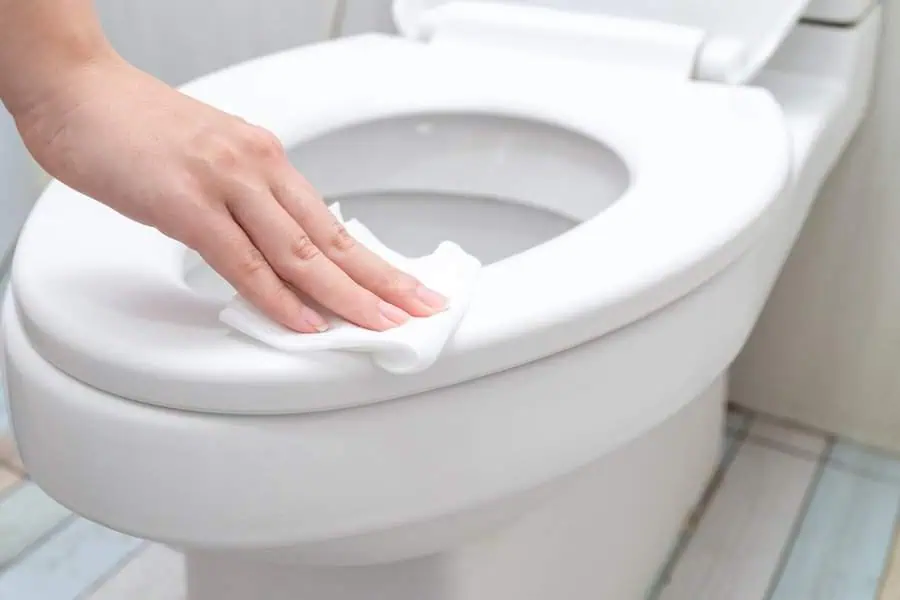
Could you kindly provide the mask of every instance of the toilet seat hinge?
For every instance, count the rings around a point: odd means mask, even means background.
[[[452,1],[426,11],[420,21],[417,36],[436,46],[449,46],[456,52],[467,50],[480,54],[487,51],[528,52],[542,57],[592,62],[605,69],[626,70],[636,75],[648,75],[686,80],[692,78],[705,35],[700,29],[670,24],[602,15],[594,13],[570,12],[552,8],[480,2]]]

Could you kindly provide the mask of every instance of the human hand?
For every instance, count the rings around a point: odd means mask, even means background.
[[[356,325],[379,331],[394,328],[412,316],[427,317],[443,309],[445,299],[355,242],[335,218],[310,184],[291,166],[279,141],[271,133],[187,96],[118,59],[112,58],[85,65],[25,109],[14,113],[19,131],[32,155],[52,176],[132,219],[151,226],[194,249],[247,300],[288,328],[301,332],[320,332],[327,326],[323,317],[300,300],[295,289]]]

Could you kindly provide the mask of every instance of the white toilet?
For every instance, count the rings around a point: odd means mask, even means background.
[[[380,370],[365,355],[339,352],[286,355],[230,332],[216,317],[233,292],[190,251],[55,182],[45,191],[21,235],[3,315],[6,378],[14,428],[24,462],[33,478],[58,501],[94,521],[186,551],[190,600],[461,600],[640,599],[647,591],[719,459],[727,369],[746,340],[817,191],[855,130],[867,105],[881,15],[876,0],[670,0],[521,0],[515,1],[395,0],[395,17],[404,37],[362,36],[293,50],[220,71],[187,85],[186,92],[271,129],[282,138],[296,164],[324,194],[367,223],[389,245],[411,254],[429,251],[439,239],[453,239],[488,263],[466,318],[436,365],[421,373],[397,377]]]

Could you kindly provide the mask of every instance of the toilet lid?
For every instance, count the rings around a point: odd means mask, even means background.
[[[704,36],[697,59],[697,75],[703,79],[723,81],[730,83],[744,83],[755,75],[765,64],[802,15],[812,0],[394,0],[394,17],[399,30],[405,35],[415,38],[421,35],[423,18],[428,11],[452,3],[475,3],[514,4],[533,7],[542,7],[673,25],[698,30]]]
[[[187,282],[192,263],[184,246],[153,229],[135,222],[55,181],[39,200],[19,238],[4,315],[4,332],[19,330],[40,358],[77,381],[125,399],[181,410],[231,414],[293,414],[339,409],[405,397],[487,376],[548,357],[628,325],[694,291],[747,251],[763,233],[790,172],[790,146],[783,111],[763,89],[616,77],[585,87],[583,66],[483,60],[476,63],[406,40],[381,36],[360,36],[273,55],[211,74],[188,85],[184,92],[274,131],[288,148],[359,123],[387,122],[396,117],[450,114],[510,117],[570,130],[615,152],[630,172],[629,186],[608,209],[600,197],[572,216],[583,224],[538,246],[485,267],[465,318],[436,365],[420,373],[397,377],[374,365],[367,355],[341,352],[287,354],[235,333],[217,319],[228,299],[208,294]],[[462,179],[445,154],[412,163],[409,180],[400,181],[392,169],[381,185],[433,191],[424,177],[430,163],[446,163],[453,182],[468,181],[465,193],[479,194],[490,188],[497,169],[472,170]],[[315,180],[327,197],[351,179],[335,168],[335,183]],[[376,162],[354,161],[347,170],[365,173]]]

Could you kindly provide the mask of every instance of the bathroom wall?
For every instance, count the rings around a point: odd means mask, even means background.
[[[886,1],[884,35],[873,106],[865,123],[820,196],[753,335],[733,370],[731,394],[733,402],[882,447],[900,451],[900,4]]]
[[[243,60],[328,37],[338,25],[339,14],[337,0],[229,0],[225,2],[209,2],[198,0],[95,0],[104,28],[115,47],[131,62],[172,84],[179,84],[206,72]]]

